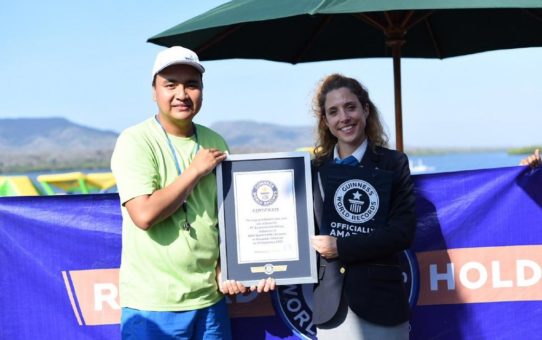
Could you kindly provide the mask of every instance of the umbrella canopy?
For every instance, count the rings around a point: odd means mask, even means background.
[[[164,46],[181,45],[195,50],[202,60],[211,60],[237,58],[262,59],[293,63],[359,58],[393,57],[394,63],[396,148],[403,151],[400,57],[419,58],[445,58],[493,50],[542,46],[542,0],[449,0],[445,1],[431,0],[272,0],[233,0],[154,36],[147,41]]]

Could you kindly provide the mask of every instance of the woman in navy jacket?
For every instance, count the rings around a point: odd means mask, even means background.
[[[315,112],[318,122],[318,137],[313,165],[313,186],[315,221],[320,234],[312,239],[313,246],[319,254],[319,282],[314,289],[313,322],[318,326],[318,339],[338,339],[342,336],[348,339],[409,339],[409,307],[402,272],[399,266],[399,254],[410,246],[414,237],[416,223],[414,194],[408,159],[403,153],[385,148],[387,139],[380,121],[378,110],[369,98],[368,93],[357,80],[335,74],[324,79],[315,97]]]

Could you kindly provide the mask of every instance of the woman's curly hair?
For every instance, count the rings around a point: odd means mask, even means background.
[[[317,133],[318,135],[314,151],[315,155],[315,160],[318,164],[332,155],[337,139],[330,131],[326,124],[325,107],[325,102],[327,94],[331,91],[342,88],[348,88],[358,99],[363,107],[368,107],[369,113],[366,122],[365,133],[367,137],[373,144],[378,146],[387,147],[388,137],[380,120],[380,115],[378,110],[369,97],[368,91],[356,80],[339,74],[332,74],[323,79],[314,98],[313,110],[318,122],[317,127]]]

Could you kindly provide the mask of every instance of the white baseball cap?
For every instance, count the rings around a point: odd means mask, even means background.
[[[178,64],[183,64],[191,66],[198,70],[200,73],[204,73],[205,71],[204,67],[202,66],[196,53],[189,49],[179,46],[173,46],[158,53],[158,54],[155,60],[152,72],[152,79],[161,71],[167,67]]]

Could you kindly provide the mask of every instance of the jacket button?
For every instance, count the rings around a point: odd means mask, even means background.
[[[340,273],[343,274],[345,273],[346,269],[343,267],[340,268]]]

